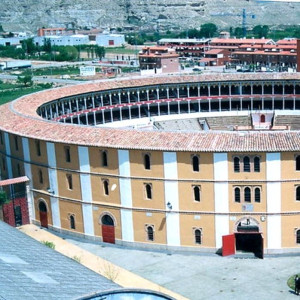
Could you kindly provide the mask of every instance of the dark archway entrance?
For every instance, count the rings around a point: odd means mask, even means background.
[[[252,252],[256,257],[263,258],[263,238],[256,220],[250,218],[246,218],[239,221],[236,225],[236,229],[234,234],[226,235],[222,237],[222,255],[225,256],[232,255],[236,253],[236,251],[247,252]]]
[[[42,201],[39,202],[39,207],[40,223],[41,227],[49,228],[48,227],[48,222],[47,209],[46,204]]]
[[[237,251],[248,252],[253,252],[256,257],[263,258],[263,239],[262,235],[259,231],[259,227],[255,224],[251,223],[250,219],[246,219],[245,221],[239,223],[237,227],[237,231],[235,234],[235,239],[236,249]]]
[[[102,236],[103,242],[115,244],[115,230],[113,218],[107,214],[105,215],[103,215],[101,219],[102,227]]]

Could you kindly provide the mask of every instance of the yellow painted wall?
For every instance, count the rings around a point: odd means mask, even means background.
[[[178,178],[183,179],[213,179],[214,174],[213,173],[213,154],[211,153],[205,153],[185,152],[177,152],[178,174]],[[199,165],[199,172],[193,172],[192,157],[194,155],[198,155],[200,164]]]
[[[64,229],[71,231],[74,231],[82,233],[84,232],[83,218],[82,213],[82,208],[81,203],[71,202],[60,200],[59,203],[60,214],[61,224],[61,228]],[[71,229],[70,226],[70,221],[69,219],[71,214],[74,214],[75,218],[75,230]]]
[[[164,177],[163,156],[163,152],[161,151],[146,151],[134,150],[130,150],[130,168],[131,176],[152,177],[158,178],[162,178]],[[144,154],[147,154],[145,153],[150,154],[150,158],[151,168],[150,170],[145,170],[144,165]]]
[[[179,197],[179,209],[185,211],[209,211],[214,212],[214,186],[212,183],[202,182],[193,182],[189,181],[189,182],[182,181],[178,183]],[[200,194],[200,202],[194,201],[194,195],[193,186],[195,185],[200,186],[201,191]]]
[[[180,214],[180,227],[181,245],[183,246],[206,247],[215,247],[215,240],[214,215],[190,215]],[[196,244],[195,241],[194,229],[201,229],[202,235],[202,244]]]
[[[165,244],[167,243],[166,236],[166,222],[165,213],[159,213],[153,212],[152,211],[151,216],[147,216],[145,211],[141,212],[134,211],[133,213],[134,231],[134,241],[137,242],[147,243],[160,244]],[[153,225],[154,227],[154,241],[148,241],[146,227],[148,225]]]
[[[137,180],[137,179],[131,181],[132,192],[133,206],[134,207],[142,208],[146,208],[165,209],[164,188],[164,182],[160,180],[161,181],[141,180]],[[152,186],[152,199],[148,199],[146,198],[145,183],[153,185]]]

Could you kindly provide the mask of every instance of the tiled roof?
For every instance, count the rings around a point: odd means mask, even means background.
[[[0,259],[1,280],[0,281],[0,300],[19,299],[25,300],[44,299],[54,299],[58,300],[71,299],[78,299],[88,294],[120,288],[120,286],[90,270],[74,260],[69,258],[33,239],[16,229],[0,221],[0,238],[1,242]]]
[[[96,146],[110,148],[159,150],[168,151],[202,151],[213,152],[242,151],[249,152],[268,151],[272,152],[279,151],[300,151],[300,131],[279,131],[273,132],[261,131],[247,132],[243,133],[239,132],[164,132],[123,129],[102,128],[91,126],[85,126],[61,123],[42,119],[36,112],[39,106],[49,101],[73,95],[116,88],[129,87],[135,87],[162,84],[173,84],[185,82],[197,83],[197,82],[246,80],[270,80],[274,79],[283,80],[300,80],[300,73],[238,74],[223,74],[217,74],[190,76],[186,75],[142,78],[95,82],[81,85],[71,86],[41,92],[25,96],[10,103],[0,106],[0,130],[30,138],[61,143]]]
[[[23,177],[19,177],[10,179],[3,180],[1,181],[0,179],[0,187],[3,186],[11,185],[21,183],[30,181],[28,180],[30,179],[26,176],[21,176]]]

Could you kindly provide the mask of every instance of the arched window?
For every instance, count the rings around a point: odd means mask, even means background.
[[[150,170],[150,166],[151,168],[150,163],[150,155],[149,154],[145,154],[144,157],[144,167],[146,170]]]
[[[300,201],[300,186],[297,186],[296,191],[296,200],[299,201]]]
[[[108,180],[103,180],[103,187],[104,195],[109,195],[109,185]]]
[[[72,190],[73,188],[72,174],[66,174],[67,183],[68,189]]]
[[[152,188],[151,184],[145,184],[145,188],[146,198],[148,199],[152,199]]]
[[[300,155],[296,157],[296,171],[300,171]]]
[[[262,114],[260,117],[260,121],[261,123],[265,123],[265,115]]]
[[[254,172],[260,172],[260,158],[259,157],[255,157],[254,160]]]
[[[240,159],[238,157],[234,157],[234,172],[240,172]]]
[[[296,232],[296,243],[299,244],[300,244],[300,232],[299,228]]]
[[[195,186],[193,187],[194,195],[194,201],[200,202],[200,188],[199,186]]]
[[[196,155],[195,154],[192,158],[193,170],[195,172],[199,172],[199,157]]]
[[[39,211],[42,212],[47,212],[47,208],[46,204],[42,201],[40,201],[39,204]]]
[[[196,229],[194,232],[195,236],[195,243],[197,244],[201,244],[202,242],[201,231],[200,229]]]
[[[148,241],[154,241],[154,231],[153,226],[147,226],[147,237]]]
[[[41,169],[39,169],[38,173],[39,179],[39,183],[42,184],[43,184],[43,173]]]
[[[240,188],[236,187],[234,190],[234,194],[235,202],[236,202],[240,203],[241,201]]]
[[[71,229],[75,229],[75,216],[74,215],[70,215],[70,227]]]
[[[103,215],[101,219],[101,221],[102,225],[113,226],[114,226],[114,222],[112,217],[106,214],[107,215]]]
[[[244,201],[247,202],[251,202],[251,189],[248,187],[247,186],[244,190]]]
[[[261,203],[261,193],[260,188],[256,187],[258,188],[255,188],[254,192],[255,198],[255,202],[259,203],[260,201]]]
[[[102,151],[102,165],[103,167],[107,167],[108,166],[107,153],[106,151]]]
[[[245,156],[243,160],[244,168],[244,172],[250,172],[250,158],[247,156]]]

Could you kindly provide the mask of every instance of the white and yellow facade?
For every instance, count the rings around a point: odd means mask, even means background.
[[[175,104],[186,114],[210,113],[215,109],[222,115],[222,102],[234,114],[234,104],[239,103],[239,108],[243,112],[243,101],[254,106],[259,102],[283,109],[289,107],[293,114],[299,113],[300,76],[296,74],[250,76],[242,74],[238,77],[225,75],[211,77],[163,77],[88,84],[51,90],[27,96],[0,107],[0,174],[2,179],[26,175],[30,180],[29,208],[31,220],[59,231],[63,231],[103,241],[103,226],[113,225],[113,241],[120,244],[166,249],[182,249],[211,252],[222,248],[222,236],[238,233],[239,227],[246,222],[257,229],[263,238],[265,252],[287,252],[300,251],[300,200],[297,196],[297,188],[300,184],[300,171],[297,165],[297,158],[300,153],[300,132],[284,130],[280,131],[182,132],[148,131],[133,129],[108,128],[108,119],[120,125],[120,121],[125,121],[126,125],[143,120],[143,105],[149,108],[147,118],[154,118],[153,111],[162,119],[164,111],[167,118]],[[259,96],[250,90],[268,84],[268,93]],[[190,95],[177,94],[173,98],[166,89],[177,89],[176,85]],[[137,94],[150,95],[154,83],[156,99],[142,99]],[[241,87],[239,94],[229,95],[229,84]],[[214,91],[223,91],[225,95],[202,95],[209,91],[207,85],[213,87]],[[195,103],[200,103],[197,112],[192,112]],[[201,96],[192,94],[190,90],[203,92]],[[110,102],[107,106],[103,102],[106,97]],[[132,108],[120,112],[127,105]],[[241,89],[250,82],[250,88]],[[155,109],[153,101],[160,103]],[[235,159],[239,158],[239,169]],[[200,111],[203,106],[207,111]]]

